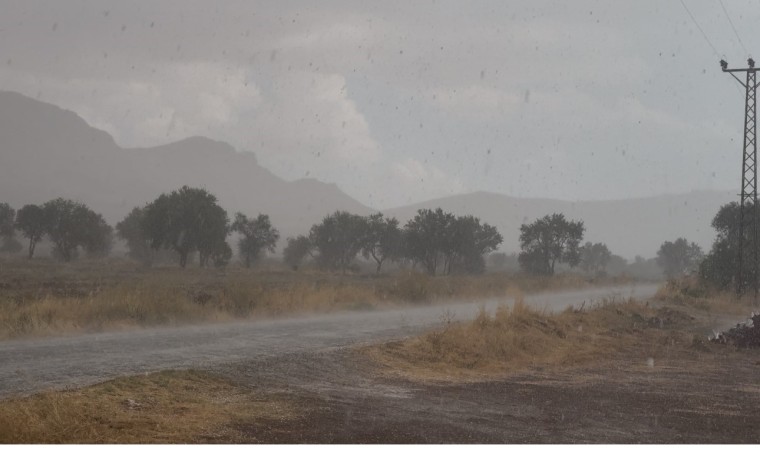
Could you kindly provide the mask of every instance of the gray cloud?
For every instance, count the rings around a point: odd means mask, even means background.
[[[705,188],[735,188],[740,158],[742,95],[717,66],[716,57],[678,1],[620,2],[328,2],[87,1],[5,2],[0,20],[0,75],[5,87],[73,110],[126,146],[149,146],[199,134],[230,142],[242,151],[254,151],[262,164],[289,180],[306,176],[334,182],[350,194],[375,207],[386,207],[469,190],[488,190],[515,195],[579,199],[618,198]],[[737,65],[745,59],[718,4],[687,3],[714,45]],[[758,44],[751,31],[760,14],[750,1],[725,3],[749,49]]]

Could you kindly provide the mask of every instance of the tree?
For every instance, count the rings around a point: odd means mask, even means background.
[[[257,218],[252,220],[248,218],[245,214],[238,212],[232,225],[230,230],[239,232],[242,236],[238,242],[238,246],[241,257],[243,257],[246,267],[250,267],[252,263],[259,259],[263,251],[267,251],[273,253],[280,236],[278,230],[272,227],[268,215],[259,214]]]
[[[93,215],[88,219],[89,237],[83,245],[84,250],[89,257],[93,257],[100,258],[108,256],[113,246],[113,229],[110,225],[106,223],[102,216],[98,214],[92,213]]]
[[[679,276],[685,275],[697,269],[704,256],[700,247],[694,242],[689,243],[685,238],[678,238],[673,242],[667,241],[663,243],[657,253],[657,263],[661,267],[668,278],[673,278]]]
[[[312,256],[312,246],[311,242],[307,236],[300,235],[295,238],[291,237],[287,238],[287,244],[283,251],[283,258],[284,262],[295,270],[300,266],[307,255]]]
[[[525,224],[521,226],[520,244],[522,250],[518,258],[522,268],[531,273],[545,275],[553,275],[555,271],[556,262],[566,263],[573,267],[580,263],[580,255],[579,246],[584,234],[585,228],[582,221],[569,221],[565,219],[564,215],[555,213],[536,220],[531,224]]]
[[[152,265],[154,261],[156,252],[151,246],[151,242],[145,232],[143,222],[145,214],[145,208],[135,207],[130,212],[123,220],[116,224],[117,236],[126,242],[128,249],[128,256],[148,266]]]
[[[5,203],[0,203],[0,238],[13,238],[15,233],[14,225],[15,215],[15,211],[9,204]]]
[[[738,202],[730,202],[720,208],[712,222],[712,227],[716,230],[717,235],[710,252],[703,260],[699,268],[700,277],[705,281],[721,289],[727,289],[738,281],[735,278],[738,272],[739,248],[744,241],[744,251],[742,252],[744,276],[743,280],[744,288],[752,284],[753,277],[759,275],[753,274],[754,268],[753,254],[751,250],[755,244],[754,237],[750,227],[744,226],[744,238],[742,239],[739,232],[740,224],[740,207]],[[745,215],[755,214],[754,204],[745,204]]]
[[[469,215],[456,217],[449,225],[450,229],[446,234],[449,239],[443,250],[446,256],[444,268],[446,275],[453,272],[474,273],[482,273],[485,269],[485,262],[484,255],[497,249],[504,240],[496,228],[485,223],[481,224],[479,218]]]
[[[340,270],[344,274],[362,247],[366,234],[366,223],[363,217],[343,211],[338,211],[325,217],[321,223],[312,226],[309,238],[314,249],[318,251],[317,260],[320,266],[331,269]]]
[[[232,257],[232,250],[230,246],[225,240],[219,242],[217,246],[211,249],[209,253],[209,258],[213,264],[215,268],[221,268],[227,266]]]
[[[29,204],[22,207],[16,214],[15,228],[20,231],[25,238],[29,239],[28,254],[29,259],[32,258],[37,244],[43,237],[48,227],[47,218],[42,207],[33,204]]]
[[[0,252],[9,253],[16,253],[24,247],[15,239],[15,218],[16,214],[15,210],[6,203],[0,203]]]
[[[609,274],[614,276],[628,273],[637,278],[643,277],[637,272],[639,266],[645,262],[645,260],[639,256],[637,256],[634,263],[629,265],[628,260],[619,255],[612,254],[609,259],[605,267],[605,271]]]
[[[380,273],[383,262],[387,260],[396,260],[402,256],[403,235],[397,219],[393,218],[384,218],[382,213],[377,213],[366,218],[365,238],[361,250],[363,256],[368,259],[371,257],[376,262],[376,273]]]
[[[435,275],[440,267],[445,270],[446,255],[451,252],[450,245],[452,241],[450,234],[452,230],[451,224],[456,220],[453,214],[444,212],[440,207],[435,210],[425,209],[418,210],[417,215],[404,226],[404,244],[406,256],[416,264],[421,263],[429,275]]]
[[[610,261],[612,254],[604,243],[596,243],[586,242],[584,246],[580,250],[580,258],[579,267],[586,272],[592,274],[597,274],[605,271],[606,266]]]
[[[162,194],[144,208],[143,229],[153,249],[165,248],[178,252],[181,267],[185,268],[190,252],[199,251],[199,262],[201,267],[205,266],[211,257],[224,249],[224,242],[229,232],[227,212],[217,204],[216,197],[203,189],[184,186],[168,194]]]
[[[66,262],[70,261],[78,255],[78,248],[82,248],[90,255],[106,255],[110,250],[112,230],[101,215],[94,212],[85,205],[81,203],[61,198],[58,198],[45,203],[42,208],[46,224],[45,233],[49,236],[55,247],[53,251],[54,255]]]

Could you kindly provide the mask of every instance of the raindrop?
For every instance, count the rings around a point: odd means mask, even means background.
[[[58,24],[56,21],[52,26],[52,31],[56,31],[58,26]]]

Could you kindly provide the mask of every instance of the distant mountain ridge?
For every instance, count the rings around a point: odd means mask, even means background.
[[[0,91],[0,200],[17,208],[27,203],[40,203],[60,196],[84,202],[103,215],[109,223],[116,224],[135,206],[143,205],[162,193],[187,185],[208,188],[230,214],[241,211],[249,215],[267,213],[284,238],[305,232],[327,214],[339,209],[358,214],[370,214],[373,210],[344,193],[335,185],[311,179],[285,181],[258,164],[255,154],[237,151],[229,144],[202,137],[193,137],[151,148],[121,148],[107,132],[92,127],[75,113],[13,92]],[[663,241],[684,237],[698,243],[707,251],[715,236],[709,224],[720,206],[737,199],[731,192],[699,191],[692,193],[623,200],[570,202],[557,200],[517,198],[495,193],[477,192],[438,199],[383,211],[388,215],[396,216],[403,224],[421,208],[439,207],[457,214],[472,214],[497,227],[504,237],[503,250],[518,251],[519,225],[554,212],[562,212],[569,218],[586,222],[586,240],[605,242],[613,252],[628,258],[638,255],[653,257]]]
[[[202,137],[192,137],[168,144],[149,148],[120,148],[108,133],[93,128],[73,112],[11,92],[0,91],[0,200],[17,207],[27,203],[40,203],[59,196],[75,199],[86,203],[99,212],[113,225],[120,220],[135,206],[141,206],[161,194],[185,185],[208,188],[232,216],[238,210],[250,215],[262,213],[269,215],[284,237],[305,232],[326,214],[338,209],[364,214],[371,213],[371,209],[342,192],[337,186],[312,179],[285,181],[259,165],[254,154],[237,151],[229,144]]]

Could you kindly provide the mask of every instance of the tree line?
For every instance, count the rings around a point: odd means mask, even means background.
[[[63,261],[70,261],[84,254],[91,257],[107,255],[112,248],[115,236],[125,241],[129,257],[148,265],[166,257],[185,267],[193,254],[197,254],[199,266],[225,266],[234,255],[227,238],[237,232],[237,252],[245,267],[252,266],[268,253],[274,253],[281,236],[265,213],[252,219],[238,211],[232,220],[213,195],[204,189],[185,186],[177,190],[159,195],[156,199],[142,207],[135,207],[112,229],[101,216],[82,203],[62,198],[54,199],[40,205],[29,204],[16,211],[6,203],[0,203],[0,252],[15,253],[22,251],[25,246],[17,239],[16,232],[27,240],[26,251],[29,258],[33,257],[37,244],[45,237],[53,244],[52,256]],[[377,273],[389,262],[418,268],[431,275],[484,272],[487,257],[504,241],[501,234],[492,226],[471,215],[458,216],[439,209],[419,209],[416,215],[402,226],[398,220],[379,213],[363,216],[340,211],[327,215],[306,234],[288,238],[283,251],[283,261],[295,270],[308,261],[321,269],[344,272],[354,269],[359,255],[373,263]],[[601,274],[620,257],[611,253],[605,244],[587,242],[582,246],[585,229],[584,222],[565,219],[564,214],[550,214],[520,227],[520,252],[516,258],[521,270],[532,274],[553,275],[559,264],[580,269],[589,274]],[[739,205],[733,202],[721,208],[712,223],[718,234],[710,252],[705,256],[698,245],[683,238],[664,242],[658,251],[656,261],[669,278],[697,272],[703,281],[725,289],[734,283],[739,251]],[[751,267],[751,252],[744,251],[745,267]],[[745,242],[754,243],[750,230],[745,229]],[[506,258],[505,254],[492,254],[494,262]],[[750,274],[747,281],[760,274]]]
[[[0,203],[0,252],[17,253],[24,247],[16,238],[16,231],[28,240],[28,257],[32,259],[38,242],[47,237],[53,244],[53,257],[70,262],[83,252],[88,256],[105,256],[111,251],[115,235],[126,243],[128,256],[148,266],[168,257],[185,268],[193,254],[197,254],[199,266],[225,266],[234,255],[227,241],[231,233],[238,233],[238,253],[244,265],[250,267],[268,253],[273,253],[281,235],[264,213],[252,219],[238,211],[232,221],[213,195],[204,189],[185,186],[177,190],[163,194],[144,206],[134,208],[113,228],[99,215],[80,202],[58,198],[40,205],[29,204],[16,211],[5,203]],[[457,216],[438,209],[421,211],[402,228],[397,219],[386,217],[381,213],[362,216],[338,210],[312,226],[308,235],[289,238],[283,252],[284,261],[296,270],[308,257],[321,269],[345,272],[353,268],[359,255],[374,263],[376,272],[380,272],[387,261],[407,263],[430,274],[481,273],[485,266],[484,256],[498,248],[503,239],[496,229],[472,216]]]
[[[375,262],[378,274],[386,261],[407,263],[421,268],[429,275],[459,273],[481,273],[485,267],[485,255],[495,250],[501,243],[503,238],[496,228],[471,215],[457,216],[439,209],[420,209],[414,217],[401,227],[397,219],[385,217],[380,213],[364,216],[338,211],[325,217],[322,222],[312,226],[308,235],[302,235],[288,239],[284,252],[284,261],[293,268],[300,266],[308,257],[320,267],[344,272],[350,268],[358,254]]]
[[[27,256],[32,259],[38,243],[47,236],[53,244],[53,256],[64,261],[70,261],[78,256],[81,250],[91,256],[100,256],[108,254],[111,250],[113,239],[112,229],[100,215],[81,203],[61,198],[57,198],[40,205],[29,204],[16,211],[6,203],[0,203],[0,251],[15,253],[22,250],[22,245],[15,237],[15,231],[20,232],[22,236],[28,239]]]

